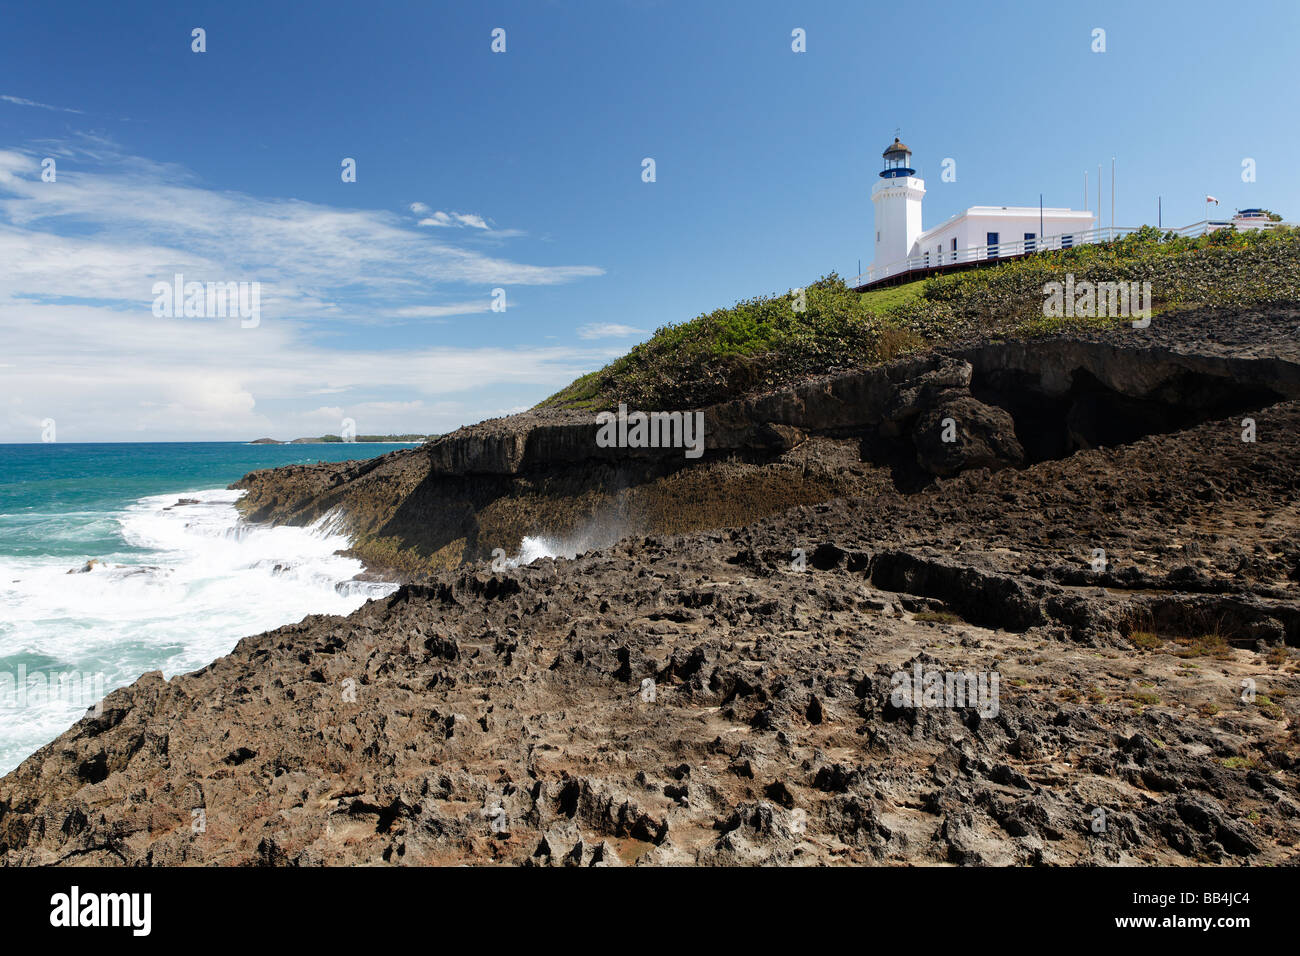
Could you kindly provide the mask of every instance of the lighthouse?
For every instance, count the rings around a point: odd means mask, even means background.
[[[874,261],[877,267],[904,260],[911,254],[918,238],[922,232],[922,200],[926,192],[923,179],[917,178],[911,164],[912,151],[896,137],[893,142],[883,153],[884,165],[872,190],[875,224]]]
[[[904,274],[923,275],[930,270],[1062,248],[1100,240],[1093,212],[1042,206],[972,206],[923,232],[921,203],[926,193],[924,181],[916,176],[910,148],[897,139],[883,152],[884,166],[872,188],[871,196],[874,208],[874,260],[866,277],[869,283]]]

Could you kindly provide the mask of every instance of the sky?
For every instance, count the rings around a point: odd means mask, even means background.
[[[494,2],[156,2],[68,0],[58,5],[7,3],[0,16],[0,441],[216,441],[338,433],[348,418],[360,434],[435,433],[528,407],[669,325],[755,295],[784,292],[833,271],[847,277],[868,266],[873,232],[870,190],[897,130],[926,184],[926,229],[973,204],[1083,207],[1085,169],[1095,202],[1097,164],[1104,165],[1103,224],[1110,224],[1111,157],[1116,158],[1116,224],[1155,223],[1160,196],[1165,227],[1204,219],[1207,193],[1221,200],[1216,214],[1259,205],[1300,220],[1294,65],[1300,10],[1295,0],[1252,0],[1229,13],[1209,0],[966,4],[625,0]],[[179,274],[187,281],[257,283],[258,317],[171,314],[154,289]],[[942,160],[953,159],[955,182],[941,181]],[[493,30],[504,30],[504,52],[493,51]]]

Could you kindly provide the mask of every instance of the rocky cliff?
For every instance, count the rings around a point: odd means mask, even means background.
[[[426,445],[363,462],[282,468],[251,473],[235,486],[249,490],[242,505],[249,520],[305,524],[333,514],[356,539],[355,553],[377,567],[408,574],[485,559],[497,549],[514,556],[526,536],[548,538],[553,552],[570,554],[632,534],[669,533],[743,524],[797,505],[877,492],[882,480],[909,491],[968,469],[1018,466],[1187,427],[1211,417],[1256,408],[1300,393],[1300,351],[1295,342],[1296,312],[1227,315],[1207,309],[1143,330],[1124,328],[1095,336],[961,344],[882,366],[811,379],[788,388],[704,408],[705,453],[697,462],[679,448],[601,448],[595,413],[536,411],[463,428]]]
[[[1300,312],[1198,313],[1140,330],[1035,343],[979,343],[706,409],[710,450],[695,464],[674,454],[610,457],[594,446],[592,421],[532,415],[489,423],[378,460],[249,475],[250,515],[299,523],[341,508],[360,533],[426,561],[415,582],[345,618],[321,616],[243,640],[233,653],[188,676],[145,675],[0,781],[0,860],[11,865],[59,863],[154,864],[484,863],[610,865],[641,863],[1293,864],[1300,835],[1300,388]],[[511,535],[578,525],[619,502],[625,526],[701,522],[699,530],[639,532],[577,557],[494,572],[476,558]],[[429,571],[426,558],[441,553],[464,566]],[[952,675],[970,678],[970,697],[951,696]],[[942,442],[943,419],[953,419],[961,440]]]

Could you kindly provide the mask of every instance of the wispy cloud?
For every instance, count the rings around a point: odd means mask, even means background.
[[[480,215],[452,212],[437,211],[420,220],[418,224],[425,227],[469,227],[485,230],[489,228],[487,223]]]
[[[38,155],[20,150],[0,150],[0,261],[6,261],[0,295],[49,294],[115,300],[127,306],[149,301],[152,284],[179,271],[196,280],[241,280],[262,282],[264,316],[335,319],[386,314],[402,308],[437,306],[453,287],[479,287],[485,296],[493,286],[554,285],[604,273],[591,265],[536,266],[500,257],[413,229],[400,217],[384,210],[344,209],[290,199],[266,199],[201,187],[184,171],[132,157],[105,157],[102,144],[95,144],[99,168],[86,170],[65,161],[54,184],[41,181]]]
[[[645,330],[622,324],[610,323],[591,323],[578,327],[577,332],[578,336],[585,340],[604,338],[621,338],[647,334]]]
[[[394,310],[391,315],[398,318],[423,318],[434,319],[488,312],[491,306],[491,299],[485,298],[480,300],[429,306],[409,306]]]
[[[76,114],[82,114],[83,111],[74,109],[50,105],[15,96],[4,94],[0,94],[0,101],[7,102],[16,105],[43,109],[52,111]]]
[[[292,433],[302,414],[318,407],[323,394],[368,433],[415,430],[442,431],[492,414],[506,394],[541,385],[552,391],[615,357],[609,350],[558,347],[506,347],[330,348],[314,341],[301,327],[290,323],[264,323],[256,329],[241,329],[237,321],[156,319],[147,311],[124,312],[78,303],[0,308],[0,341],[8,342],[6,360],[13,365],[0,371],[0,440],[36,441],[43,418],[57,419],[61,440],[112,440],[140,436],[235,438]]]
[[[356,348],[355,330],[380,323],[444,320],[489,311],[494,286],[555,285],[603,274],[593,265],[536,266],[439,238],[393,211],[334,207],[292,199],[262,198],[204,187],[188,171],[121,154],[112,144],[98,141],[0,152],[0,340],[6,343],[0,378],[0,440],[36,441],[40,419],[57,418],[61,441],[169,436],[232,437],[289,434],[326,394],[367,432],[449,429],[530,395],[530,389],[558,387],[612,357],[607,350],[552,347],[432,347],[380,335]],[[157,318],[151,313],[153,283],[179,274],[196,281],[256,281],[261,283],[261,325],[242,330],[238,321]],[[41,181],[39,156],[61,155],[56,183]]]
[[[424,202],[416,201],[409,205],[409,211],[418,217],[417,225],[424,228],[469,229],[492,239],[503,239],[516,238],[526,234],[523,230],[499,228],[491,219],[476,213],[449,212],[440,210],[436,211]]]

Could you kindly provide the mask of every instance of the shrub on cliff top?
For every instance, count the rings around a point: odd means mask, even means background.
[[[922,340],[890,318],[862,309],[861,296],[847,287],[837,275],[829,274],[803,290],[804,311],[796,311],[793,293],[742,300],[731,308],[714,310],[691,321],[658,329],[652,338],[598,372],[584,376],[542,404],[557,407],[607,407],[623,401],[636,408],[687,407],[720,401],[745,392],[773,387],[804,375],[874,363],[922,345]]]
[[[926,282],[921,297],[927,303],[943,303],[951,308],[955,322],[965,330],[994,333],[1007,330],[1009,323],[1032,323],[1041,313],[1044,285],[1070,272],[1076,281],[1150,281],[1156,310],[1199,305],[1239,305],[1262,302],[1293,301],[1300,297],[1300,233],[1289,229],[1240,233],[1228,228],[1205,237],[1187,238],[1146,227],[1117,241],[1038,254],[990,268],[940,276]]]
[[[832,272],[805,289],[805,310],[796,312],[792,293],[748,299],[680,324],[663,326],[648,340],[599,371],[589,373],[541,403],[540,407],[603,409],[622,403],[641,409],[700,407],[753,391],[774,388],[809,375],[878,364],[930,345],[977,336],[1047,334],[1071,327],[1115,324],[1116,319],[1043,320],[1044,285],[1072,272],[1076,281],[1150,281],[1156,311],[1201,305],[1237,305],[1300,300],[1300,230],[1237,232],[1229,228],[1194,239],[1147,227],[1119,240],[1051,252],[860,295]]]

